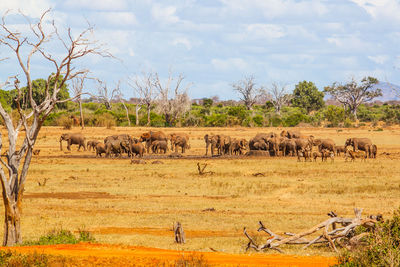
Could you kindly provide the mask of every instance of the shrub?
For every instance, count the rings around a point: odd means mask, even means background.
[[[105,114],[98,115],[96,119],[96,126],[106,127],[108,129],[112,128],[112,127],[116,126],[116,122],[114,117],[109,113],[103,113]]]
[[[95,240],[91,233],[85,230],[78,230],[79,234],[79,235],[78,239],[71,231],[61,229],[59,230],[53,230],[42,236],[36,241],[27,241],[22,244],[22,245],[26,246],[39,245],[46,245],[67,244],[75,244],[81,242],[94,242]]]
[[[400,266],[400,207],[394,213],[393,219],[379,223],[366,239],[367,244],[363,247],[360,247],[353,251],[348,251],[346,250],[341,253],[338,266]]]
[[[180,259],[176,260],[174,266],[177,267],[205,267],[210,266],[210,265],[206,259],[205,259],[203,254],[198,255],[198,254],[193,253],[188,256],[182,255]]]
[[[345,115],[344,109],[341,107],[336,106],[332,105],[330,105],[326,107],[323,112],[325,119],[329,121],[330,123],[331,124],[327,126],[336,127],[340,124],[338,123],[340,123],[344,121]]]
[[[64,115],[62,115],[56,119],[56,125],[59,126],[63,126],[64,129],[71,129],[73,125],[73,120],[66,114]]]
[[[57,256],[52,255],[40,254],[36,252],[28,254],[21,254],[17,252],[10,250],[5,251],[0,251],[0,266],[31,267],[35,267],[58,266],[65,266],[67,265],[72,266],[73,264],[70,259],[65,258],[67,257],[57,255]]]
[[[264,119],[262,115],[254,115],[256,116],[252,117],[252,120],[255,126],[261,127],[264,126]]]

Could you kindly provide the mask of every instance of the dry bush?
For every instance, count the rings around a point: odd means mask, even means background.
[[[180,259],[176,260],[174,266],[177,267],[205,267],[210,266],[210,265],[204,257],[204,255],[202,254],[197,254],[193,253],[187,256],[183,255],[182,255]]]
[[[68,130],[72,128],[73,124],[73,122],[68,115],[63,115],[59,117],[56,121],[56,125],[59,126],[63,126],[63,128]]]
[[[116,122],[114,118],[111,114],[107,113],[103,113],[105,114],[101,114],[97,119],[96,126],[105,127],[108,129],[110,129],[116,126]]]
[[[17,252],[10,250],[5,251],[0,251],[0,266],[24,267],[61,266],[73,266],[71,259],[61,256],[48,255],[35,252],[31,254],[21,254]]]

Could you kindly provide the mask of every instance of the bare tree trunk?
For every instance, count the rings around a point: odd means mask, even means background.
[[[150,126],[151,122],[150,114],[151,110],[151,105],[149,104],[147,104],[147,126]]]
[[[136,104],[135,110],[136,114],[136,126],[139,126],[139,110],[142,108],[138,105],[140,104]]]
[[[127,122],[128,120],[128,125],[130,128],[131,125],[129,117],[129,111],[124,102],[124,101],[121,100],[121,102],[126,112]]]
[[[4,227],[3,246],[12,246],[22,242],[21,232],[20,227],[21,203],[19,198],[16,202],[14,196],[7,197],[3,189],[3,202],[5,205],[5,218]]]
[[[80,114],[81,124],[82,131],[84,128],[84,120],[82,106],[82,102],[80,97],[78,101],[79,101]]]

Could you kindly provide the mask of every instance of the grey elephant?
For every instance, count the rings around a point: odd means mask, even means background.
[[[175,150],[175,146],[178,145],[182,147],[183,146],[179,144],[182,143],[186,143],[186,148],[190,148],[189,138],[190,140],[190,138],[188,134],[184,133],[172,133],[167,135],[167,139],[170,141],[171,147],[171,151],[173,151]],[[180,141],[178,142],[175,140],[180,139]],[[184,141],[182,140],[185,139]]]
[[[254,148],[250,150],[263,150],[267,151],[269,147],[267,143],[263,140],[259,140],[258,142],[255,142],[252,144],[252,148]]]
[[[280,143],[278,138],[277,137],[267,138],[268,149],[271,156],[279,156],[279,143]]]
[[[296,138],[292,139],[295,141],[296,148],[296,152],[297,154],[301,151],[305,153],[312,152],[312,146],[313,142],[312,139],[300,138]]]
[[[345,143],[345,148],[347,149],[348,146],[353,146],[353,151],[361,150],[366,152],[368,157],[370,157],[372,156],[371,151],[372,143],[370,139],[368,138],[348,138]]]
[[[204,138],[206,145],[206,157],[208,154],[208,150],[210,146],[211,153],[212,157],[214,154],[214,150],[217,149],[217,154],[220,154],[220,150],[219,143],[220,135],[212,135],[206,134],[204,137]]]
[[[131,145],[131,149],[132,155],[135,154],[136,156],[143,157],[143,153],[144,154],[146,149],[145,148],[143,144],[139,142],[138,143],[134,143]]]
[[[228,154],[229,155],[233,154],[232,153],[231,146],[231,137],[229,136],[224,135],[220,135],[219,141],[217,145],[218,146],[219,146],[221,154],[224,155]]]
[[[185,153],[185,150],[190,148],[190,146],[188,142],[188,137],[179,135],[175,137],[172,142],[174,143],[172,144],[171,145],[171,151],[174,147],[175,148],[175,152],[178,152],[178,147],[181,147],[181,153]]]
[[[244,150],[245,152],[247,149],[248,143],[246,139],[242,138],[243,139],[233,139],[231,144],[232,154],[238,155],[242,155]]]
[[[268,143],[268,139],[273,138],[278,136],[275,133],[271,132],[269,133],[259,133],[249,141],[249,146],[250,150],[259,150],[254,146],[254,142],[255,143],[262,141],[266,143]]]
[[[289,139],[298,138],[304,138],[304,136],[298,131],[290,130],[286,131],[288,130],[283,130],[280,134],[281,137],[285,137]]]
[[[167,142],[167,136],[161,131],[151,131],[141,134],[140,139],[139,137],[139,142],[146,142],[146,145],[147,153],[149,153],[152,143],[157,140],[159,141],[163,141]]]
[[[111,155],[119,156],[121,159],[123,150],[121,145],[121,141],[117,139],[113,140],[109,139],[111,140],[107,140],[107,142],[105,145],[106,153],[106,157],[111,157]]]
[[[95,140],[91,140],[89,141],[88,141],[86,145],[88,150],[91,151],[92,148],[94,152],[95,151],[96,145],[100,143],[99,141]]]
[[[282,140],[280,144],[280,148],[283,156],[287,156],[289,155],[294,156],[296,152],[296,143],[294,139],[289,139],[285,138],[287,139]]]
[[[85,137],[80,133],[64,133],[66,134],[62,134],[59,141],[60,143],[60,149],[62,152],[62,141],[66,141],[67,143],[67,148],[70,152],[71,149],[70,146],[74,144],[78,145],[78,152],[82,146],[86,152]]]
[[[98,143],[95,148],[96,153],[96,157],[101,157],[103,153],[104,154],[106,153],[106,149],[105,144],[99,143]]]
[[[331,139],[314,139],[313,141],[313,145],[318,146],[318,151],[321,152],[322,152],[323,149],[326,149],[330,151],[335,152],[336,151],[335,146],[336,148],[335,142]]]
[[[374,143],[371,148],[371,154],[372,158],[376,158],[377,156],[377,150],[378,150],[376,145]]]
[[[116,151],[116,147],[117,147],[116,143],[119,142],[120,144],[120,153],[122,157],[122,153],[127,153],[129,158],[131,155],[131,146],[134,141],[132,137],[126,134],[120,134],[122,135],[117,135],[109,136],[104,139],[104,144],[105,144],[107,148],[107,142],[108,143],[110,142],[114,143],[110,146],[108,146],[109,147],[113,149],[113,151]]]
[[[165,154],[168,150],[168,145],[166,141],[162,140],[156,140],[151,143],[151,148],[153,152],[154,153],[159,153],[163,152]]]

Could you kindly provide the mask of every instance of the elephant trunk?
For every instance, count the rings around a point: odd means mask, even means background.
[[[60,149],[62,152],[62,140],[64,139],[60,138],[59,143],[60,141]]]

